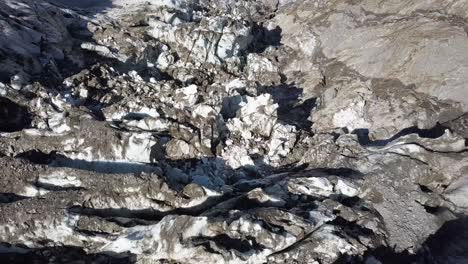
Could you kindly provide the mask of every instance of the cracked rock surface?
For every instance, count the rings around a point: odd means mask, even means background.
[[[5,0],[0,5],[0,263],[6,263],[326,263],[468,263],[468,233],[468,1],[284,0],[239,1],[223,0],[85,0]]]

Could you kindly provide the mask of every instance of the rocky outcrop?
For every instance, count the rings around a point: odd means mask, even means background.
[[[422,129],[430,129],[441,123],[454,119],[463,113],[461,105],[456,103],[445,102],[415,91],[411,87],[405,86],[397,80],[385,79],[374,79],[366,80],[359,76],[353,76],[349,78],[343,76],[338,80],[328,80],[326,89],[319,98],[317,110],[310,115],[316,131],[330,131],[337,128],[345,128],[350,132],[368,129],[371,139],[385,139],[390,138],[406,128],[415,127]]]

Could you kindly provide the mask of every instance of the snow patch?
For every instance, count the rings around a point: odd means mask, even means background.
[[[296,140],[296,127],[289,125],[277,124],[273,127],[270,140],[268,144],[268,150],[269,148],[268,157],[269,161],[273,163],[278,162],[283,158],[287,157],[293,147]]]
[[[57,113],[49,116],[48,123],[49,126],[51,130],[58,134],[62,134],[71,131],[71,127],[69,125],[68,127],[66,115],[65,113]]]
[[[266,137],[270,137],[273,127],[276,123],[277,119],[276,112],[279,104],[273,104],[273,100],[270,94],[263,94],[256,97],[245,96],[244,101],[240,103],[241,108],[238,111],[236,117],[228,121],[227,126],[230,131],[237,131],[244,135],[248,135],[245,130],[253,132]]]
[[[34,186],[28,185],[24,187],[23,191],[20,192],[19,195],[27,197],[33,197],[40,196],[44,195],[49,192],[49,191],[39,188],[38,188]]]
[[[237,169],[241,167],[250,166],[254,166],[254,162],[253,161],[248,154],[246,148],[239,146],[236,145],[226,146],[222,155],[223,159],[225,160],[227,165],[234,169]]]
[[[369,122],[366,121],[365,116],[365,106],[366,102],[364,100],[360,100],[353,103],[348,106],[348,108],[342,109],[336,113],[333,117],[333,123],[335,127],[346,127],[350,132],[356,129],[362,128],[366,128],[371,126]]]
[[[80,187],[82,183],[81,182],[76,176],[72,176],[67,173],[63,171],[56,171],[50,174],[42,175],[41,175],[38,180],[39,184],[40,183],[56,186],[65,187]]]
[[[247,75],[249,80],[255,80],[257,79],[259,74],[266,73],[274,73],[278,71],[278,68],[268,59],[257,54],[251,53],[247,56]]]

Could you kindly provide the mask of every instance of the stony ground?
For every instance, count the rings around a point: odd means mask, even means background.
[[[0,263],[227,263],[468,263],[468,150],[468,0],[360,0],[356,1],[334,0],[235,0],[113,0],[99,1],[43,0],[2,0],[0,6]]]

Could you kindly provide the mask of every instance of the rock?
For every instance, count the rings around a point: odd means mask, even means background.
[[[257,97],[246,97],[243,102],[240,103],[241,108],[237,111],[236,118],[231,119],[227,124],[228,128],[233,131],[240,130],[246,130],[242,132],[242,138],[248,139],[251,137],[250,133],[255,133],[266,137],[270,136],[274,125],[276,121],[275,113],[276,114],[277,105],[273,104],[271,96],[267,94],[264,94]]]
[[[468,200],[467,200],[465,195],[464,195],[468,187],[468,183],[466,177],[463,177],[455,181],[447,188],[446,193],[446,197],[453,203],[454,203],[459,210],[464,211],[468,210]]]
[[[317,31],[323,49],[324,55],[328,57],[334,57],[365,76],[375,78],[385,78],[389,76],[400,79],[405,85],[415,84],[415,90],[442,99],[447,99],[462,103],[465,111],[467,108],[466,95],[462,80],[468,68],[466,61],[467,47],[466,33],[462,27],[452,25],[447,21],[439,20],[436,16],[426,15],[419,15],[411,16],[411,11],[402,12],[392,15],[398,9],[395,4],[383,5],[378,7],[368,0],[361,11],[350,6],[351,13],[347,15],[330,12],[324,22],[330,23],[326,30]],[[382,18],[381,23],[373,24],[373,14],[366,15],[367,6],[371,7],[369,11],[379,14],[385,13],[391,14]],[[408,9],[417,10],[423,2],[418,2]],[[362,22],[355,22],[354,17],[362,17]],[[451,6],[463,5],[463,1],[458,1]],[[346,8],[344,3],[341,8]],[[431,9],[435,7],[429,5]]]
[[[396,80],[375,80],[368,81],[360,80],[354,81],[351,76],[350,81],[339,80],[337,85],[331,80],[326,83],[328,87],[321,96],[317,111],[313,113],[311,118],[315,128],[331,130],[337,128],[345,128],[350,132],[368,128],[371,139],[383,139],[390,138],[406,128],[415,126],[421,129],[431,129],[439,122],[445,122],[454,119],[462,113],[461,106],[446,101],[444,102],[413,91]]]
[[[196,157],[195,150],[191,145],[182,140],[171,140],[166,146],[166,152],[168,156],[169,157],[173,159],[181,159],[192,158]]]
[[[74,40],[73,33],[80,29],[85,28],[86,22],[85,17],[79,16],[76,12],[66,9],[62,9],[47,2],[36,4],[29,0],[11,0],[2,2],[1,9],[5,11],[7,15],[2,18],[0,22],[3,29],[0,45],[0,49],[2,56],[2,82],[5,77],[11,78],[11,84],[15,89],[19,89],[24,85],[28,83],[28,75],[36,75],[50,71],[58,70],[52,66],[67,58],[72,64],[65,68],[81,67],[83,58],[81,53],[73,45]],[[58,72],[54,72],[47,78],[53,78],[60,75],[59,72],[66,69],[62,68]]]
[[[265,83],[272,82],[280,82],[280,77],[278,73],[278,68],[267,58],[254,54],[249,54],[247,57],[247,76],[248,80],[257,81],[261,81]]]
[[[124,56],[117,54],[116,54],[113,52],[107,47],[102,45],[98,45],[91,43],[82,43],[81,46],[82,49],[91,51],[96,52],[100,55],[106,57],[119,60],[119,61],[126,62],[127,58]]]

